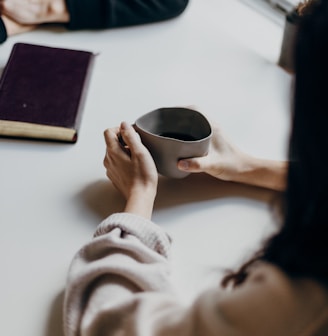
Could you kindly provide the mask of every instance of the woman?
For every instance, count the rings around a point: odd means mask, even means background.
[[[170,247],[170,239],[163,230],[150,221],[157,185],[157,173],[152,159],[131,126],[124,123],[117,129],[105,130],[107,149],[104,162],[108,176],[126,199],[125,212],[109,216],[97,229],[93,240],[82,248],[74,258],[69,273],[64,305],[64,327],[66,336],[77,335],[138,335],[142,336],[191,335],[210,336],[214,335],[293,336],[328,335],[328,240],[326,227],[328,218],[328,192],[327,159],[328,138],[326,127],[328,123],[328,103],[326,98],[328,71],[328,2],[323,0],[312,6],[310,12],[301,20],[295,55],[296,72],[292,130],[290,145],[290,162],[286,179],[286,163],[260,160],[242,153],[228,142],[216,128],[210,153],[206,157],[179,161],[179,169],[205,172],[218,178],[265,186],[280,190],[287,186],[284,201],[284,222],[281,231],[269,240],[262,250],[235,274],[228,275],[223,282],[223,286],[232,285],[232,289],[217,288],[209,289],[200,295],[191,306],[186,307],[177,301],[169,277],[170,268],[167,259]],[[117,135],[122,136],[129,149],[122,148]]]
[[[83,0],[35,0],[31,1],[25,0],[1,0],[0,3],[0,36],[0,43],[4,42],[8,36],[15,35],[30,30],[34,29],[37,25],[45,23],[59,23],[64,25],[69,29],[75,30],[80,29],[101,29],[142,24],[170,19],[177,16],[182,13],[188,4],[188,0]]]

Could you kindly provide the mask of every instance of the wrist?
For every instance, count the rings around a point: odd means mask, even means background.
[[[263,159],[250,156],[245,154],[242,159],[242,164],[241,164],[234,180],[234,181],[260,187],[262,187],[278,191],[283,191],[286,187],[286,183],[287,169],[288,165],[286,161],[271,160]]]
[[[130,213],[136,214],[144,217],[148,219],[151,219],[152,214],[153,210],[153,207],[156,195],[156,190],[152,189],[154,188],[151,188],[147,189],[140,189],[132,191],[128,197],[126,203],[124,211]]]

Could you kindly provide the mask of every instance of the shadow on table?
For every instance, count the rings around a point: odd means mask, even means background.
[[[274,200],[277,194],[269,190],[236,183],[227,182],[221,181],[205,174],[192,174],[183,179],[170,179],[162,177],[159,178],[158,192],[154,207],[154,211],[190,203],[231,197],[246,198],[269,203]],[[125,203],[123,197],[114,187],[110,181],[106,180],[101,180],[88,185],[79,195],[86,207],[101,219],[105,218],[111,214],[117,212],[122,211]]]
[[[62,311],[63,305],[64,295],[64,291],[60,292],[55,298],[51,307],[45,333],[44,335],[47,336],[64,336],[63,331]]]

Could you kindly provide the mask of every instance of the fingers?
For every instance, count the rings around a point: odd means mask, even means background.
[[[6,28],[7,34],[9,36],[11,36],[19,34],[35,29],[37,27],[34,25],[28,25],[20,24],[8,17],[4,15],[2,15],[1,18]],[[1,13],[1,8],[0,11]]]
[[[111,159],[110,161],[111,156],[118,153],[118,151],[122,151],[121,145],[120,145],[118,137],[119,129],[117,128],[109,128],[111,129],[106,129],[104,132],[104,136],[106,144],[106,151],[104,161],[104,166],[107,167],[110,163]]]
[[[127,155],[130,159],[132,155],[136,155],[143,152],[143,146],[141,143],[139,135],[136,132],[133,127],[125,122],[122,122],[120,127],[106,129],[104,132],[104,136],[107,148],[106,149],[106,155],[104,161],[104,165],[109,164],[111,157],[119,157],[123,158]]]
[[[18,23],[23,24],[28,24],[32,23],[26,18],[30,16],[30,13],[31,9],[34,10],[35,5],[30,5],[26,2],[18,2],[13,0],[7,1],[9,0],[1,0],[1,12],[10,18]],[[39,23],[37,22],[31,22],[34,24]]]
[[[119,143],[118,134],[119,136],[119,128],[117,127],[115,128],[110,128],[105,130],[104,132],[104,136],[107,147],[111,148]]]
[[[125,122],[122,122],[119,128],[111,128],[104,131],[104,135],[106,143],[108,150],[115,150],[119,148],[124,150],[126,153],[131,154],[131,152],[136,153],[134,152],[140,151],[141,143],[139,135],[136,132],[133,127]]]
[[[125,122],[122,122],[120,126],[120,133],[124,142],[126,145],[130,150],[131,154],[136,154],[142,152],[144,148],[141,142],[139,134],[138,134],[132,126]]]
[[[67,9],[66,0],[0,0],[1,7],[1,13],[9,17],[18,23],[22,24],[35,25],[50,22],[69,22],[69,14]]]

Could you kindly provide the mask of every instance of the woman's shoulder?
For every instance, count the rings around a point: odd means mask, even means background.
[[[290,277],[278,267],[274,265],[266,263],[259,263],[251,269],[248,277],[245,282],[218,298],[217,303],[217,308],[229,323],[239,330],[240,330],[242,335],[286,335],[299,334],[313,322],[321,312],[323,308],[328,307],[328,297],[327,290],[311,279],[294,279]]]
[[[328,289],[324,286],[313,279],[309,278],[297,278],[289,276],[278,267],[268,263],[264,263],[259,265],[252,273],[253,281],[255,281],[262,277],[263,285],[267,290],[278,297],[288,305],[297,319],[303,323],[302,333],[299,335],[313,335],[322,330],[328,330]]]
[[[269,263],[259,262],[251,271],[247,282],[255,284],[259,284],[264,287],[269,291],[277,294],[292,298],[302,304],[303,303],[323,304],[328,303],[328,289],[316,281],[310,278],[293,277],[289,275],[277,266]]]

